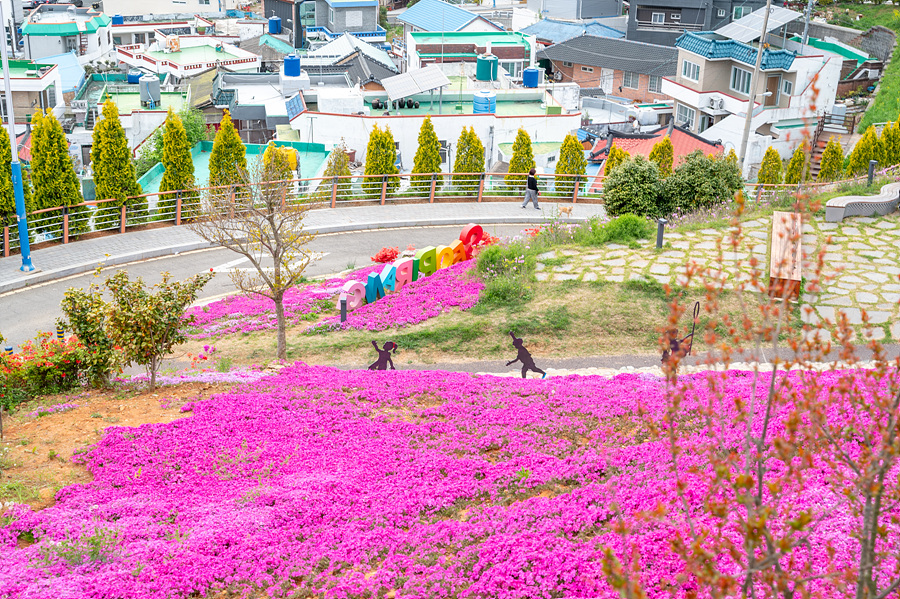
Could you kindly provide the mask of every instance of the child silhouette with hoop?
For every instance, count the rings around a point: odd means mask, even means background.
[[[376,341],[372,339],[372,343],[379,355],[378,359],[367,368],[370,370],[387,370],[387,365],[390,364],[390,370],[396,370],[391,358],[391,353],[396,351],[397,347],[397,344],[391,341],[385,343],[383,349],[379,349]]]
[[[511,330],[509,333],[513,340],[513,345],[517,350],[517,358],[511,361],[507,362],[507,367],[518,361],[522,363],[522,378],[526,378],[527,371],[530,370],[542,374],[542,378],[546,378],[546,372],[536,367],[533,359],[531,355],[525,347],[522,339],[515,337],[514,333]]]

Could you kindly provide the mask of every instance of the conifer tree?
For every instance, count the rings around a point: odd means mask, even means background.
[[[831,136],[821,157],[820,165],[820,169],[817,176],[817,181],[825,182],[837,179],[842,172],[844,159],[842,146]]]
[[[524,129],[520,128],[514,141],[512,150],[513,154],[509,166],[509,174],[505,176],[504,180],[507,185],[514,186],[521,186],[525,184],[527,175],[521,173],[528,173],[530,169],[535,167],[534,157],[531,139],[528,133]]]
[[[794,185],[800,183],[805,177],[808,170],[807,166],[808,156],[808,146],[804,141],[794,152],[788,164],[785,176],[785,183]]]
[[[7,128],[3,126],[0,135],[0,226],[11,226],[17,224],[17,217],[14,192],[12,181],[11,154],[10,140]],[[30,213],[35,209],[31,187],[27,171],[23,168],[23,184],[24,200],[26,213]]]
[[[737,166],[738,164],[738,158],[734,149],[732,148],[725,157],[725,159],[733,165]]]
[[[567,134],[560,148],[560,153],[555,172],[558,175],[575,175],[584,176],[586,168],[586,161],[583,147],[574,134]],[[555,189],[557,193],[566,196],[572,195],[575,189],[576,179],[567,177],[560,177],[555,182]]]
[[[783,166],[781,157],[774,147],[769,146],[766,151],[763,158],[757,178],[757,183],[767,185],[781,184],[783,180]]]
[[[469,174],[454,175],[452,179],[454,185],[470,189],[475,182],[479,181],[480,175],[475,173],[483,173],[485,166],[485,153],[484,146],[472,127],[464,127],[457,143],[453,169],[453,173],[473,173]]]
[[[209,187],[215,187],[236,185],[244,179],[247,170],[246,149],[244,145],[236,131],[228,110],[226,108],[223,112],[223,117],[218,131],[215,137],[210,155],[209,168]]]
[[[95,228],[100,229],[107,228],[120,219],[120,207],[128,201],[129,208],[137,209],[142,212],[146,205],[146,199],[135,197],[141,195],[142,191],[136,177],[128,141],[120,121],[117,106],[110,100],[106,100],[102,110],[103,118],[95,126],[91,151],[91,165],[93,172],[97,200],[115,199],[115,202],[106,202],[99,204],[94,220]],[[130,196],[135,198],[129,201]]]
[[[630,154],[626,151],[614,145],[610,150],[604,166],[604,175],[609,176],[614,169],[620,166],[630,158]]]
[[[371,131],[367,148],[364,175],[396,175],[398,171],[396,164],[396,151],[394,138],[389,128],[381,129],[376,123]],[[383,184],[383,177],[367,177],[362,185],[366,194],[369,198],[380,198]],[[399,178],[395,176],[389,176],[387,180],[386,195],[390,195],[399,185]]]
[[[440,143],[433,126],[430,116],[426,116],[421,125],[418,138],[418,145],[414,160],[411,181],[413,190],[419,192],[429,192],[432,178],[431,173],[441,172]],[[442,183],[439,177],[434,188],[439,189]]]
[[[162,163],[165,169],[160,185],[159,206],[159,211],[168,216],[174,216],[179,195],[182,201],[182,218],[190,217],[197,211],[198,207],[194,201],[197,196],[195,189],[194,168],[191,150],[186,133],[179,116],[170,108],[166,119],[163,140]]]
[[[882,157],[884,162],[883,167],[889,167],[900,163],[900,122],[896,121],[884,126],[880,137],[882,153]]]
[[[868,128],[852,150],[850,156],[846,174],[849,176],[861,175],[867,173],[870,160],[875,160],[881,163],[883,159],[882,154],[881,144],[876,132],[874,125]]]
[[[338,177],[347,177],[351,176],[350,163],[345,140],[342,138],[340,143],[335,145],[329,156],[323,173],[323,177],[335,178]],[[339,200],[347,197],[350,193],[351,181],[349,178],[341,178],[333,181],[323,181],[320,186],[317,195],[317,199],[321,201],[330,201],[332,190],[332,184],[337,183],[336,194],[336,199]]]
[[[71,207],[83,202],[81,187],[68,151],[68,143],[62,127],[50,110],[45,113],[39,110],[34,113],[32,132],[32,181],[34,188],[33,194],[35,209],[40,209],[69,206],[69,234],[77,234],[87,230],[86,207]],[[61,212],[50,213],[51,219],[44,220],[43,228],[51,228],[58,230],[58,221],[63,217]]]
[[[649,155],[649,159],[657,164],[661,178],[665,178],[672,173],[674,158],[674,147],[668,135],[659,142],[654,145]]]

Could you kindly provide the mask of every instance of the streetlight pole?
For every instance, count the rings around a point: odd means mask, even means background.
[[[771,10],[772,0],[767,0],[761,35],[753,74],[752,74],[749,97],[744,129],[741,144],[739,158],[742,170],[746,167],[746,153],[756,97],[756,88],[758,88],[761,69],[761,62],[764,50],[768,21]]]
[[[9,64],[8,51],[5,38],[0,43],[0,57],[2,61],[3,75],[11,153],[11,172],[18,226],[20,249],[22,259],[21,272],[31,272],[35,270],[31,261],[29,236],[24,198],[22,170],[18,158],[14,111],[9,70]],[[0,2],[0,23],[6,24],[2,1]]]

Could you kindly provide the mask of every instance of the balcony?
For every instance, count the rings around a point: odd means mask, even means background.
[[[689,31],[699,31],[703,30],[703,24],[697,24],[674,22],[666,22],[660,23],[649,21],[636,20],[638,29],[643,30],[670,31],[670,32]]]

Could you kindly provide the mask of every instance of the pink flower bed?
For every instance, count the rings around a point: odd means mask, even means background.
[[[341,324],[339,316],[327,318],[310,329],[319,331],[324,330],[353,329],[379,331],[416,324],[437,316],[452,309],[467,310],[476,304],[484,287],[483,281],[472,273],[475,266],[475,260],[470,260],[442,270],[405,286],[398,292],[389,294],[373,303],[362,306],[349,313],[346,321]]]
[[[686,526],[675,490],[666,443],[637,438],[639,404],[653,420],[662,421],[667,406],[663,381],[649,375],[622,375],[613,379],[574,376],[538,381],[438,372],[368,372],[298,365],[193,406],[193,416],[170,423],[108,428],[103,441],[79,458],[95,477],[92,482],[61,489],[55,505],[36,513],[24,506],[13,507],[0,531],[0,596],[16,599],[87,598],[169,599],[210,595],[225,589],[258,597],[271,596],[453,598],[619,597],[604,581],[600,557],[605,547],[621,556],[638,543],[642,579],[652,599],[687,596],[692,589],[671,549],[672,534]],[[821,522],[806,548],[793,554],[796,560],[850,567],[857,551],[850,535],[860,522],[836,504],[831,467],[822,459],[792,497],[795,507],[812,509]],[[752,376],[729,372],[719,382],[728,398],[748,398],[754,391]],[[697,526],[714,525],[697,503],[704,492],[696,481],[685,492]],[[614,502],[636,535],[626,542],[612,528]],[[688,410],[707,406],[710,387],[701,383],[684,404]],[[721,433],[726,447],[741,448],[743,429],[726,426]],[[813,596],[828,599],[841,597],[828,581],[813,582]],[[699,454],[683,454],[682,468],[708,469]],[[665,519],[646,521],[637,515],[661,505],[668,509]],[[773,426],[781,427],[789,413],[778,411]],[[829,544],[838,551],[831,561],[824,555]],[[826,385],[840,374],[822,373]],[[34,544],[17,542],[33,535]],[[735,408],[726,400],[723,414]]]
[[[275,330],[276,322],[273,301],[258,295],[235,295],[209,304],[205,306],[191,309],[186,316],[194,318],[193,328],[198,329],[189,336],[194,339],[202,339],[241,332],[246,333],[263,330]],[[297,324],[307,315],[321,313],[324,300],[330,300],[339,293],[343,284],[348,281],[364,281],[369,273],[381,269],[378,265],[358,270],[344,278],[332,278],[319,283],[291,289],[285,294],[285,316],[289,323]]]

